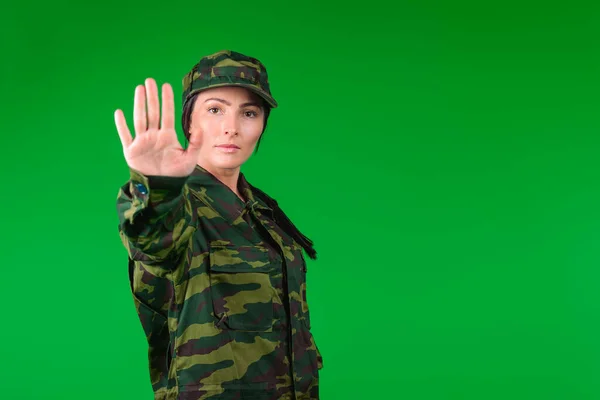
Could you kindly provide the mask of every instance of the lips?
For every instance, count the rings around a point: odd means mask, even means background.
[[[235,149],[239,149],[239,146],[232,144],[226,144],[222,145],[218,145],[215,147],[224,148]]]

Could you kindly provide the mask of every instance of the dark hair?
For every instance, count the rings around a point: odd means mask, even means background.
[[[316,251],[314,250],[313,243],[309,238],[303,235],[289,219],[280,207],[276,201],[261,190],[251,185],[250,186],[251,190],[271,208],[273,209],[275,222],[304,249],[311,259],[316,259]],[[182,127],[187,143],[190,136],[189,129],[191,122],[191,117],[198,94],[197,92],[185,101],[182,113]],[[264,113],[264,123],[263,128],[255,149],[255,153],[258,151],[259,145],[266,128],[271,109],[271,107],[257,95],[262,101],[262,106]]]
[[[267,204],[272,210],[273,208],[275,222],[289,235],[304,249],[311,259],[316,259],[316,252],[314,249],[312,240],[302,234],[298,229],[291,221],[279,206],[276,200],[275,200],[259,189],[249,184],[253,192]]]

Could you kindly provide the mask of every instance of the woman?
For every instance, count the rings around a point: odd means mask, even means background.
[[[310,320],[306,297],[306,267],[303,250],[312,258],[317,258],[312,243],[295,228],[272,198],[248,183],[239,169],[255,149],[264,131],[270,110],[278,106],[270,92],[266,68],[259,60],[231,51],[222,51],[203,58],[183,79],[183,129],[189,144],[185,151],[178,141],[174,126],[173,89],[166,83],[162,88],[162,106],[159,111],[158,88],[153,79],[135,89],[134,106],[135,139],[130,133],[122,110],[115,111],[115,121],[130,172],[130,180],[119,191],[117,203],[120,236],[128,252],[130,281],[136,307],[149,344],[150,375],[156,399],[318,399],[318,371],[322,366],[321,357],[310,331]]]

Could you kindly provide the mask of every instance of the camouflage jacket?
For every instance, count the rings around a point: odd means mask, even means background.
[[[203,399],[318,399],[318,371],[322,366],[322,359],[310,330],[310,320],[306,297],[306,265],[301,247],[278,226],[269,207],[255,195],[241,173],[238,188],[247,200],[243,201],[207,171],[198,166],[188,178],[147,177],[131,169],[131,178],[119,191],[117,202],[120,237],[129,255],[129,276],[135,305],[148,342],[150,376],[156,399],[198,400]]]

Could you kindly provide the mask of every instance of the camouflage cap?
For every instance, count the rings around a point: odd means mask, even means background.
[[[240,86],[249,89],[263,98],[271,107],[276,108],[278,104],[271,95],[266,68],[259,60],[230,50],[223,50],[213,54],[204,57],[183,77],[183,106],[194,93],[210,88],[225,86]]]

